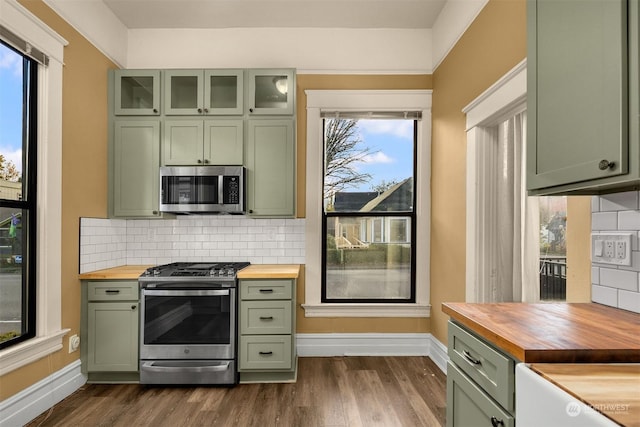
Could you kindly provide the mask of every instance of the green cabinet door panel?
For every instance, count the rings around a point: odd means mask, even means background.
[[[249,215],[256,216],[290,217],[294,215],[295,183],[295,159],[294,126],[293,120],[249,120],[248,128],[247,155],[247,186]]]
[[[453,364],[448,361],[447,370],[447,392],[446,427],[496,426],[515,427],[515,418],[503,409],[486,395],[479,387]]]
[[[100,302],[88,304],[88,345],[87,350],[88,372],[103,372],[112,371],[125,372],[138,370],[138,302],[116,302],[112,303]]]
[[[291,69],[249,69],[248,74],[247,112],[250,116],[261,115],[293,115],[295,110],[295,103],[294,103],[296,87],[295,78],[295,70]]]
[[[155,120],[147,121],[116,121],[114,125],[113,185],[114,217],[143,217],[158,216],[159,195],[160,131],[159,121]]]
[[[219,165],[243,165],[244,157],[244,125],[242,120],[208,120],[204,122],[204,159],[206,164]]]
[[[528,36],[527,75],[527,188],[533,194],[570,194],[573,190],[592,194],[638,183],[640,175],[640,154],[638,138],[638,33],[638,2],[624,0],[576,1],[528,0],[527,8]]]
[[[130,70],[113,70],[114,77],[113,92],[114,99],[113,112],[116,115],[129,115],[133,116],[142,115],[160,115],[160,70]]]
[[[163,137],[162,160],[162,165],[199,165],[203,164],[203,147],[204,129],[202,120],[164,120],[163,125]]]

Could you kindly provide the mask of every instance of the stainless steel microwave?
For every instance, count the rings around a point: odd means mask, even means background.
[[[178,213],[233,213],[240,214],[245,212],[245,190],[244,185],[245,171],[243,166],[173,166],[160,168],[160,211]]]

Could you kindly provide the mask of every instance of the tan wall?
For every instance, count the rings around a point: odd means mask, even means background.
[[[448,317],[441,310],[441,303],[449,301],[465,301],[465,211],[466,149],[465,116],[461,110],[503,75],[526,57],[526,0],[490,0],[454,48],[436,70],[434,74],[432,159],[431,293],[432,313],[432,333],[440,342],[447,343],[446,324]],[[452,246],[451,242],[461,242]]]
[[[107,69],[117,67],[40,0],[21,0],[20,3],[67,40],[69,44],[64,51],[62,147],[63,154],[62,177],[62,278],[62,328],[70,328],[70,333],[65,337],[62,350],[1,377],[0,400],[7,398],[57,371],[80,357],[78,351],[68,355],[68,336],[79,333],[80,319],[80,283],[78,279],[79,247],[79,216],[105,217],[107,212]]]
[[[297,76],[297,158],[298,178],[297,213],[298,217],[306,217],[305,208],[306,198],[305,194],[306,158],[306,96],[304,91],[312,89],[319,90],[332,90],[349,89],[353,90],[406,89],[432,89],[432,75],[311,75],[303,74]],[[304,318],[304,310],[298,305],[297,312],[297,333],[359,333],[364,332],[409,333],[430,332],[430,319],[409,318]],[[304,302],[304,273],[297,285],[297,297],[299,302]]]

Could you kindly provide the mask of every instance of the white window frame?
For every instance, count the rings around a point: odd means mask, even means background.
[[[506,74],[462,110],[466,115],[467,148],[466,211],[466,303],[484,302],[490,284],[481,279],[488,276],[485,272],[492,265],[489,257],[492,252],[491,247],[494,243],[491,237],[499,233],[490,220],[492,207],[497,203],[495,195],[487,183],[493,180],[492,173],[496,169],[495,161],[497,157],[493,151],[491,142],[498,137],[493,129],[501,120],[526,110],[526,84],[527,76],[525,59]]]
[[[56,33],[23,7],[15,0],[0,0],[0,24],[42,51],[49,56],[49,63],[47,67],[39,65],[38,74],[38,109],[37,176],[38,184],[37,207],[37,268],[36,337],[0,351],[0,376],[31,363],[63,348],[63,336],[70,330],[61,328],[62,309],[61,298],[61,282],[62,208],[61,188],[62,180],[62,104],[63,48],[69,43]]]
[[[306,90],[307,105],[306,210],[306,231],[305,302],[303,306],[306,317],[430,317],[430,199],[431,131],[431,90]],[[417,167],[418,191],[416,195],[416,250],[416,303],[321,303],[322,252],[322,197],[324,145],[321,113],[337,111],[422,111],[422,119],[418,122],[417,149]]]

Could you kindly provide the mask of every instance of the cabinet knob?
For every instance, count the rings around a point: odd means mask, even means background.
[[[197,163],[201,164],[199,163],[202,163],[202,161],[203,160],[199,159],[198,158]]]
[[[254,109],[253,108],[249,108],[249,112],[253,113]]]
[[[158,109],[154,108],[153,111],[153,113],[158,113]]]
[[[208,108],[205,108],[204,111],[205,115],[206,114],[209,112]]]
[[[158,211],[155,210],[153,211],[152,212],[153,215],[158,215]]]
[[[202,108],[198,108],[197,111],[198,113],[202,113],[203,112]]]
[[[604,159],[599,162],[598,166],[600,170],[614,169],[615,165],[615,162],[609,162],[608,160]]]
[[[491,422],[493,427],[504,426],[504,423],[502,419],[498,419],[494,416],[492,417],[491,418]]]
[[[132,305],[131,308],[133,310],[134,310],[138,307],[136,305]]]
[[[209,163],[209,160],[208,159],[204,159],[204,163],[207,164]]]

